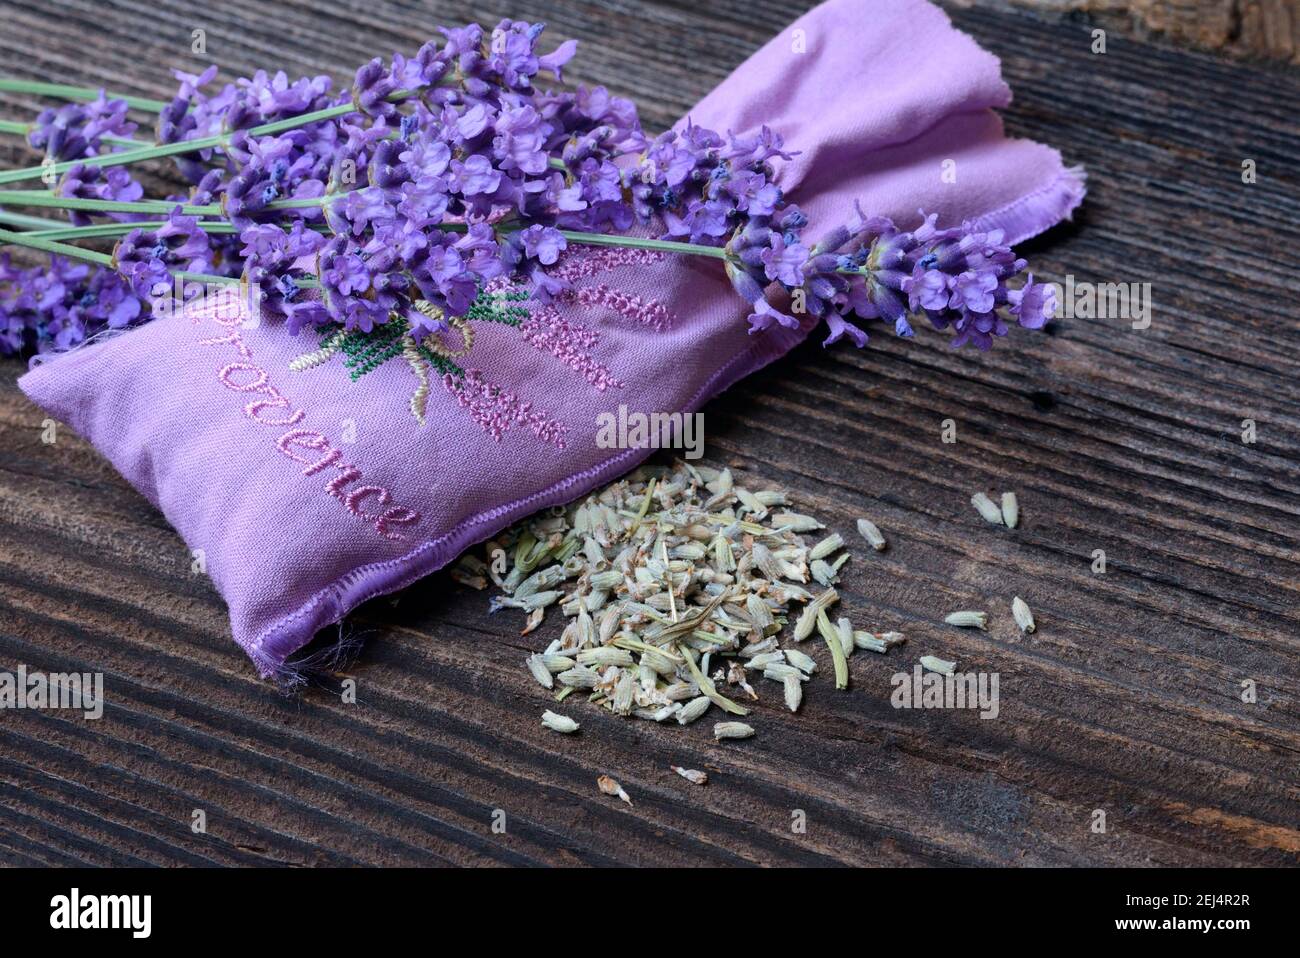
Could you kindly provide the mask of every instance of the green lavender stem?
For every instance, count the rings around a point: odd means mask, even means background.
[[[110,255],[73,246],[19,232],[0,230],[0,244],[7,244],[23,246],[75,259],[79,259],[107,266],[112,266],[112,259]]]
[[[25,93],[68,100],[83,101],[92,101],[98,98],[103,91],[97,88],[78,87],[69,85],[7,78],[0,78],[0,92]],[[167,104],[163,101],[127,95],[104,93],[109,100],[116,99],[125,101],[130,107],[148,112],[160,112]]]
[[[178,205],[167,201],[112,201],[58,197],[42,191],[0,191],[0,203],[105,212],[168,213]],[[567,230],[559,230],[567,241],[580,245],[592,245],[659,250],[668,252],[724,258],[728,255],[723,248],[648,238]],[[137,228],[154,228],[162,224],[131,223],[127,224],[104,224],[100,227],[79,227],[57,230],[68,238],[109,235]],[[322,207],[334,197],[281,199],[268,204],[266,209],[309,209]],[[203,205],[182,205],[184,215],[219,216],[222,211],[217,204]],[[201,227],[210,232],[236,232],[229,224],[199,223]],[[512,231],[525,227],[524,223],[513,221],[496,226],[501,231]],[[459,232],[466,230],[465,224],[445,223],[439,228]]]
[[[58,221],[8,212],[0,209],[0,223],[26,227],[35,230],[42,230],[60,228],[64,225]]]
[[[84,158],[43,167],[32,167],[0,173],[0,184],[42,177],[48,169],[59,175],[77,163],[99,167],[122,165],[229,145],[230,134],[217,134],[211,136]],[[355,112],[356,108],[351,102],[253,127],[244,132],[251,137],[266,136]]]
[[[154,213],[167,214],[180,205],[184,215],[208,216],[220,216],[222,211],[218,204],[195,205],[179,204],[167,201],[122,201],[91,199],[58,196],[46,191],[0,191],[0,204],[41,207],[97,212]]]
[[[581,245],[593,245],[656,250],[693,255],[702,255],[717,258],[727,258],[728,254],[724,248],[694,244],[612,234],[597,234],[566,230],[559,230],[567,241]]]
[[[135,229],[146,231],[156,230],[166,225],[164,221],[135,221],[123,223],[115,222],[76,227],[60,226],[29,231],[25,235],[60,241],[121,236]],[[232,234],[238,231],[231,223],[202,222],[197,225],[205,232],[212,234]]]
[[[68,226],[51,221],[36,220],[33,225],[40,225],[26,234],[53,240],[65,240],[122,236],[135,229],[147,231],[156,230],[167,224],[162,221],[142,221],[102,223],[79,227]],[[199,229],[208,234],[235,234],[240,231],[230,222],[201,221],[196,224]],[[326,224],[310,224],[309,228],[322,232],[331,232]],[[289,229],[289,224],[280,224],[282,228]]]

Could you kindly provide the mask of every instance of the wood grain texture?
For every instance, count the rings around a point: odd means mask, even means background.
[[[956,0],[963,5],[996,8],[1025,7],[1047,16],[1069,17],[1075,22],[1145,39],[1154,37],[1181,45],[1191,45],[1237,56],[1300,63],[1300,0]]]
[[[1015,336],[989,355],[950,351],[935,334],[904,343],[878,334],[864,352],[808,345],[706,408],[709,453],[790,490],[849,538],[854,516],[871,514],[892,542],[886,553],[851,560],[841,592],[854,620],[906,632],[910,642],[887,657],[855,655],[848,694],[816,681],[796,716],[766,689],[752,741],[714,744],[705,722],[683,730],[621,720],[577,704],[582,733],[561,739],[538,724],[549,699],[523,669],[523,655],[553,634],[519,639],[515,619],[486,617],[486,599],[438,577],[363,608],[352,623],[369,641],[352,671],[360,701],[347,706],[325,685],[291,700],[260,680],[229,638],[223,604],[164,520],[86,444],[69,435],[43,445],[40,413],[13,386],[21,363],[0,363],[0,669],[104,672],[108,706],[98,723],[56,712],[0,712],[0,862],[11,864],[1024,864],[1293,864],[1300,860],[1300,464],[1300,331],[1294,297],[1300,235],[1298,76],[1131,41],[1094,57],[1086,28],[1015,13],[961,9],[954,20],[1001,56],[1017,100],[1005,116],[1011,133],[1047,140],[1089,170],[1091,192],[1079,218],[1026,248],[1040,277],[1153,284],[1154,322],[1141,332],[1121,320],[1058,319],[1045,334]],[[6,73],[107,85],[122,92],[164,96],[169,66],[201,67],[189,53],[190,29],[205,28],[210,55],[228,77],[262,66],[339,75],[377,51],[412,51],[437,21],[529,16],[585,43],[571,75],[638,98],[647,127],[664,127],[798,11],[785,1],[437,4],[228,2],[200,13],[176,0],[59,0],[41,6],[0,3],[0,65]],[[1001,675],[1002,715],[891,709],[889,676],[929,653]],[[975,489],[1018,491],[1023,523],[1015,532],[986,526],[967,503]],[[973,607],[993,613],[989,635],[938,625],[948,610]],[[1020,638],[1008,610],[1015,593],[1034,606],[1040,631]],[[636,808],[597,794],[599,773],[620,779]],[[670,763],[708,770],[712,783],[698,789],[670,772]],[[22,117],[33,102],[2,96],[0,116]],[[32,162],[24,150],[5,145],[0,165]],[[1259,182],[1241,183],[1242,159],[1257,161]],[[958,443],[940,442],[942,420],[956,420]],[[206,810],[207,834],[190,831],[192,810]],[[491,833],[492,810],[506,810],[507,833]],[[1090,571],[1094,549],[1107,552],[1107,574]],[[1242,681],[1258,683],[1258,703],[1240,700]],[[1257,421],[1258,442],[1241,442],[1245,418]],[[1106,834],[1089,830],[1095,809],[1107,812]],[[793,809],[807,813],[806,834],[791,831]]]

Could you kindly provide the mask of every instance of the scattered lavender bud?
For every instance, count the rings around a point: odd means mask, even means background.
[[[815,581],[826,587],[831,587],[837,583],[838,578],[828,563],[821,559],[816,559],[811,562],[810,569],[812,575]]]
[[[1017,595],[1012,601],[1012,612],[1016,623],[1022,632],[1026,634],[1034,633],[1037,629],[1031,608]]]
[[[711,703],[707,696],[702,695],[685,704],[677,714],[677,720],[679,724],[684,725],[690,724],[702,716],[708,709]]]
[[[708,778],[707,774],[699,770],[688,769],[673,765],[669,767],[679,775],[693,784],[701,786],[707,784]]]
[[[948,661],[932,656],[921,656],[920,661],[921,665],[926,669],[930,671],[946,675],[953,675],[956,665],[956,661]]]
[[[604,794],[612,796],[616,796],[631,807],[633,804],[628,794],[619,783],[608,775],[601,775],[597,780],[599,790]]]
[[[593,648],[588,648],[578,652],[576,658],[579,665],[603,668],[614,666],[625,668],[631,667],[634,663],[631,653],[623,649],[607,646],[598,646]]]
[[[761,670],[766,668],[773,663],[779,663],[783,660],[784,656],[780,650],[756,655],[751,657],[746,664],[745,667],[749,669]]]
[[[947,624],[959,627],[987,630],[987,612],[964,610],[951,613],[944,620]]]
[[[716,740],[749,738],[755,734],[755,730],[745,723],[731,721],[714,724],[714,735]]]
[[[799,650],[795,649],[789,649],[785,650],[785,658],[793,665],[807,674],[811,674],[817,671],[817,663],[811,657]]]
[[[588,689],[594,689],[600,680],[600,675],[592,669],[580,665],[558,674],[556,678],[561,684],[575,688]]]
[[[579,723],[565,716],[547,710],[542,713],[542,725],[554,731],[565,734],[571,734],[579,730]]]
[[[835,589],[827,588],[808,603],[797,622],[794,634],[795,641],[803,641],[812,635],[813,630],[817,627],[818,615],[832,604],[838,601],[839,597]]]
[[[784,699],[787,706],[791,712],[797,712],[802,700],[802,682],[800,678],[790,676],[783,680],[784,692]]]
[[[816,544],[808,553],[808,558],[810,561],[823,559],[843,547],[843,538],[837,533],[832,533]]]
[[[877,526],[867,518],[858,518],[857,523],[857,528],[859,532],[875,551],[884,551],[886,547],[886,540]]]
[[[855,648],[854,637],[854,632],[850,620],[846,617],[842,617],[838,619],[836,624],[843,650],[846,657],[852,655]]]
[[[1004,492],[1002,495],[1002,513],[1005,523],[1008,528],[1017,528],[1019,516],[1017,496],[1014,492]]]
[[[1001,510],[984,492],[978,492],[971,497],[971,503],[988,523],[998,525],[1004,525],[1004,518]]]
[[[770,518],[777,528],[797,533],[814,531],[824,528],[824,524],[810,516],[794,513],[776,513]]]
[[[783,682],[787,679],[794,678],[796,681],[804,679],[804,674],[797,668],[791,665],[779,663],[771,663],[764,669],[763,676],[773,681]]]
[[[552,673],[545,665],[543,656],[536,654],[528,657],[527,664],[534,678],[546,689],[552,689],[554,684]]]

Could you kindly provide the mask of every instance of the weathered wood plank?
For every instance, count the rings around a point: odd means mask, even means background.
[[[815,682],[796,716],[768,694],[757,708],[755,740],[715,744],[705,727],[659,729],[578,707],[583,733],[560,740],[537,723],[549,699],[528,677],[521,658],[551,635],[517,637],[517,624],[440,576],[363,609],[351,625],[370,639],[354,668],[361,700],[347,706],[324,686],[290,700],[259,680],[229,639],[223,605],[164,521],[79,439],[40,443],[41,414],[12,385],[21,364],[0,363],[0,667],[104,671],[109,703],[99,723],[54,713],[0,713],[0,861],[7,863],[545,864],[1293,863],[1299,859],[1300,446],[1295,274],[1300,227],[1298,77],[1131,41],[1094,57],[1085,26],[987,10],[959,10],[954,19],[1001,56],[1017,99],[1006,118],[1012,133],[1046,139],[1089,168],[1091,195],[1079,221],[1027,246],[1036,270],[1051,279],[1152,282],[1156,314],[1143,332],[1117,320],[1059,319],[1046,336],[1022,336],[989,355],[949,352],[937,336],[905,343],[879,336],[862,353],[808,345],[707,408],[710,454],[786,486],[848,536],[855,516],[870,512],[890,536],[889,552],[852,559],[841,592],[853,617],[909,634],[902,654],[853,657],[850,694]],[[102,83],[127,93],[165,95],[165,65],[202,66],[189,52],[191,29],[206,29],[209,54],[231,76],[262,66],[335,74],[394,46],[411,52],[431,26],[431,14],[392,2],[268,5],[242,0],[196,15],[183,3],[62,1],[39,11],[5,4],[0,63],[16,74]],[[616,3],[438,5],[442,18],[536,16],[586,43],[571,75],[638,98],[647,126],[665,126],[796,12],[788,3],[764,0],[707,5]],[[927,653],[1001,675],[1002,715],[992,722],[966,712],[896,711],[888,704],[889,676]],[[1018,491],[1024,520],[1015,532],[985,526],[966,501],[978,489]],[[994,613],[989,635],[937,625],[948,610],[974,605]],[[1042,628],[1022,639],[1006,608],[1013,593],[1031,601]],[[597,774],[617,776],[636,801],[632,810],[595,792]],[[671,773],[670,763],[708,770],[712,783],[697,789]],[[0,111],[13,118],[35,102],[3,94]],[[30,153],[5,145],[0,164],[31,163]],[[1109,834],[1088,830],[1094,808],[1108,811]],[[1240,442],[1243,418],[1257,420],[1259,442]],[[1240,701],[1242,679],[1258,682],[1259,703]],[[1259,183],[1240,183],[1244,158],[1258,163]],[[207,811],[207,835],[190,830],[193,809]],[[957,421],[958,443],[941,442],[942,420]],[[791,832],[792,810],[807,812],[807,834]],[[493,809],[506,810],[507,833],[491,833]],[[1110,558],[1105,576],[1089,568],[1098,547]]]

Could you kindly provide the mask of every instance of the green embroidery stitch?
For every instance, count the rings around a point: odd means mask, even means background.
[[[394,320],[376,327],[369,333],[354,330],[345,332],[337,344],[344,357],[344,363],[353,382],[387,361],[401,354],[403,350],[403,338],[409,330],[404,320]],[[322,337],[322,346],[328,337]]]
[[[530,312],[528,308],[518,304],[529,299],[530,295],[526,291],[512,290],[492,292],[481,291],[468,311],[467,318],[473,320],[496,322],[517,327],[521,321],[529,316]]]
[[[459,379],[465,376],[465,370],[443,351],[456,355],[469,351],[473,341],[470,321],[493,322],[516,327],[531,314],[525,303],[531,295],[523,290],[503,290],[490,292],[481,289],[465,317],[451,320],[454,329],[462,334],[463,347],[454,353],[449,347],[430,348],[429,339],[417,343],[412,335],[409,321],[394,314],[388,322],[374,327],[369,333],[332,327],[319,330],[319,349],[294,358],[289,364],[291,370],[297,372],[323,365],[337,354],[341,355],[344,366],[353,382],[387,362],[402,357],[417,380],[417,387],[411,398],[410,409],[420,426],[424,426],[429,384],[428,370],[432,369],[438,376]],[[431,317],[442,318],[442,311],[431,304],[423,303],[416,306]]]

